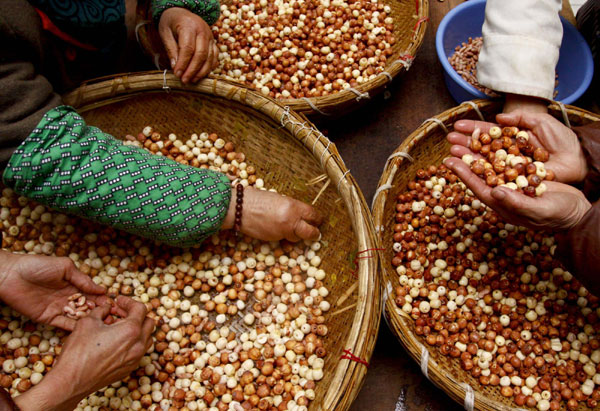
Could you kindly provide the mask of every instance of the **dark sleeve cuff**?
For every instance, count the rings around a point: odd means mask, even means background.
[[[594,202],[600,199],[600,122],[596,122],[587,125],[573,128],[579,139],[588,165],[588,172],[583,185],[583,192],[590,201]]]
[[[569,271],[594,295],[600,295],[600,279],[598,276],[598,267],[600,267],[600,229],[600,203],[595,203],[592,207],[584,216],[578,224],[565,233],[557,234],[558,245],[556,251],[556,255]]]

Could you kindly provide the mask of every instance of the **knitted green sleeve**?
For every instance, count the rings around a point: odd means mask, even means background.
[[[71,107],[61,106],[47,112],[34,130],[11,157],[3,176],[4,182],[18,193],[58,210],[90,219],[141,236],[157,240],[169,245],[185,247],[197,244],[220,229],[227,212],[231,194],[229,179],[223,174],[209,170],[183,165],[140,148],[125,145],[97,128],[88,126],[79,114]]]
[[[155,22],[159,21],[160,17],[165,10],[172,7],[181,7],[189,10],[203,19],[207,24],[212,25],[218,20],[220,13],[220,5],[219,0],[152,0],[151,12]]]

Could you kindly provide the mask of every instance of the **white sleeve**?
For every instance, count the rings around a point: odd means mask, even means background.
[[[558,61],[560,44],[562,39],[562,27],[559,15],[561,8],[561,0],[487,0],[484,24],[482,28],[483,44],[477,68],[477,77],[480,84],[496,91],[552,99],[555,82],[555,68]]]

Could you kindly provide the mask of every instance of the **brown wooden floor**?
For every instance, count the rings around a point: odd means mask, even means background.
[[[443,16],[456,5],[461,4],[462,0],[430,0],[430,19],[424,41],[409,72],[396,79],[389,88],[392,97],[386,99],[379,95],[362,108],[340,119],[318,125],[322,130],[326,130],[330,139],[335,142],[342,157],[358,182],[369,205],[377,187],[382,168],[389,154],[426,119],[457,105],[448,92],[443,79],[443,70],[435,52],[435,32]],[[353,405],[350,411],[385,411],[389,410],[402,411],[452,411],[463,409],[422,375],[420,369],[403,348],[382,319],[378,340],[364,386]],[[590,104],[581,101],[574,105],[590,109]]]

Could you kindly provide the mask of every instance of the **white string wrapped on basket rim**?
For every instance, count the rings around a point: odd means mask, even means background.
[[[422,126],[427,124],[428,123],[433,122],[437,124],[443,129],[446,134],[449,132],[446,126],[443,122],[443,121],[436,117],[432,117],[427,119],[420,125]]]
[[[377,198],[382,191],[392,188],[392,182],[398,167],[394,165],[391,171],[390,175],[388,179],[384,184],[377,188],[372,200],[371,209],[372,211]],[[414,162],[414,158],[406,152],[397,152],[390,155],[386,161],[384,165],[383,172],[387,169],[389,162],[396,157],[400,157],[405,158],[411,162]]]
[[[385,306],[389,297],[392,293],[393,289],[391,282],[388,282],[384,290],[383,301],[383,305]]]
[[[384,298],[383,305],[384,307],[383,312],[383,316],[384,320],[389,328],[392,329],[392,327],[389,321],[388,316],[389,315],[386,309],[385,308],[387,301],[392,292],[393,288],[391,282],[388,282],[386,287],[384,291]]]
[[[388,178],[385,183],[378,187],[375,193],[374,194],[371,205],[371,209],[372,211],[377,198],[382,191],[392,188],[392,186],[391,182],[392,182],[394,177],[397,170],[397,166],[395,165],[394,165]]]
[[[309,106],[315,111],[320,114],[326,116],[330,116],[331,114],[324,112],[317,107],[310,99],[306,97],[302,97],[302,100],[306,101]]]
[[[292,130],[291,130],[293,134],[296,134],[303,130],[307,130],[311,128],[311,127],[306,126],[307,121],[298,124],[296,123],[292,123]],[[298,130],[295,129],[296,126],[298,126]]]
[[[481,121],[485,121],[485,119],[480,110],[478,106],[475,102],[471,101],[466,101],[461,104],[462,105],[468,105],[472,107],[477,114]]]
[[[299,121],[295,121],[291,118],[290,111],[290,107],[285,105],[284,110],[280,122],[281,128],[285,128],[286,125],[291,124],[291,133],[295,135],[304,130],[309,130],[310,132],[304,137],[299,141],[303,142],[309,136],[316,131],[313,127],[307,126],[308,120],[301,123]],[[295,128],[298,127],[298,129]]]
[[[329,141],[322,133],[318,133],[317,138],[314,142],[313,144],[312,151],[313,155],[317,156],[316,155],[315,150],[316,149],[316,145],[320,140],[322,138],[327,139],[325,140]]]
[[[337,184],[337,190],[339,193],[340,189],[340,185],[342,181],[346,178],[347,174],[351,173],[350,172],[349,168],[348,170],[346,170],[340,178]]]
[[[421,344],[421,352],[420,367],[423,375],[428,379],[429,379],[428,372],[429,352],[424,345]]]
[[[410,69],[411,63],[412,62],[404,60],[400,58],[398,59],[397,59],[390,64],[390,68],[394,68],[394,66],[401,65],[408,71]]]
[[[365,99],[370,99],[370,96],[368,92],[361,93],[361,92],[356,89],[352,87],[348,87],[350,88],[345,89],[355,94],[356,96],[355,100],[358,102],[359,101],[364,98]]]
[[[306,125],[309,121],[302,122],[302,123],[292,120],[290,114],[290,106],[285,106],[280,122],[283,129],[287,124],[291,124],[291,130],[290,130],[292,134],[297,134],[303,130],[308,130],[312,131],[314,129],[311,127]],[[302,142],[306,136],[301,140]],[[296,126],[298,128],[296,131]],[[313,134],[309,133],[308,135]]]
[[[302,137],[300,141],[304,144],[305,140],[306,140],[315,133],[315,129],[311,127],[309,128],[308,129],[308,133],[306,133],[304,137]]]
[[[286,118],[289,122],[290,108],[289,106],[285,106],[283,109],[283,111],[280,122],[282,128],[285,127],[286,123]]]
[[[465,390],[464,407],[466,411],[472,411],[474,410],[475,398],[475,394],[473,389],[469,384],[465,383],[460,383],[460,386]]]
[[[406,70],[407,71],[409,70],[415,58],[407,54],[405,54],[394,61],[390,64],[390,68],[392,68],[396,65],[401,64]],[[389,83],[391,83],[393,79],[392,75],[387,71],[385,70],[378,74],[378,76],[383,75],[387,78]]]
[[[391,160],[397,157],[400,157],[405,158],[411,162],[411,163],[415,161],[413,157],[408,153],[403,151],[399,151],[401,152],[396,152],[390,155],[387,159],[385,164],[384,165],[384,171],[388,165]]]
[[[330,154],[330,156],[326,159],[329,160],[332,156],[329,150],[329,148],[332,144],[331,140],[328,140],[328,142],[325,148],[320,157],[320,163],[322,168],[326,168],[325,167],[323,163],[323,159],[325,154]]]
[[[314,133],[322,135],[319,131],[308,125],[307,126],[308,121],[301,122],[293,120],[290,114],[290,106],[285,106],[280,120],[281,128],[284,128],[286,125],[291,124],[291,130],[292,134],[297,134],[303,130],[307,130],[309,131],[300,141],[304,144],[304,140]],[[298,129],[295,128],[298,127]]]
[[[399,64],[403,66],[408,72],[415,58],[407,54],[404,54],[406,55],[401,56],[393,62],[391,63],[390,67],[392,67]]]
[[[286,127],[286,125],[291,124],[293,131],[295,126],[300,126],[300,130],[308,130],[308,135],[316,134],[317,136],[312,148],[312,153],[316,156],[315,150],[316,148],[316,144],[322,139],[328,142],[326,144],[321,140],[321,144],[325,145],[324,152],[321,156],[321,166],[324,167],[323,162],[323,157],[325,152],[331,156],[328,159],[334,156],[329,149],[332,143],[323,133],[313,127],[306,126],[306,122],[301,123],[292,119],[290,112],[290,106],[284,107],[280,122],[282,127]],[[340,183],[351,170],[346,170],[340,179],[337,184],[337,189],[339,193]],[[338,156],[338,158],[345,169],[346,167],[345,163],[342,158]],[[303,142],[306,138],[306,136],[300,140]]]
[[[558,101],[553,102],[558,105],[560,107],[563,118],[563,121],[568,128],[571,128],[571,126],[567,111],[565,106],[562,102]]]
[[[170,92],[171,89],[170,88],[167,84],[167,80],[166,76],[167,72],[167,70],[166,68],[163,72],[163,84],[162,89],[168,92]]]
[[[388,82],[392,82],[393,78],[390,73],[389,73],[386,71],[383,71],[377,75],[383,75],[387,77],[388,81]]]

